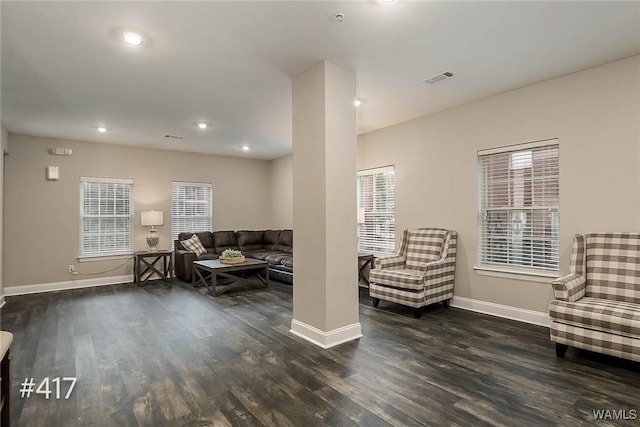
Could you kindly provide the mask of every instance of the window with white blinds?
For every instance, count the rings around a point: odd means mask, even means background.
[[[380,255],[393,255],[395,251],[395,190],[394,167],[386,167],[359,171],[357,179],[358,191],[358,205],[360,209],[364,208],[364,223],[358,224],[358,251]]]
[[[184,232],[191,232],[212,231],[212,185],[207,183],[172,182],[172,191],[171,223],[172,243],[178,238],[178,234]]]
[[[80,231],[80,256],[85,257],[129,254],[133,252],[133,180],[123,179],[80,177],[80,194],[81,226]]]
[[[516,272],[557,272],[559,268],[559,145],[556,139],[489,150],[478,151],[478,176],[479,215],[478,258],[479,267],[503,269]]]

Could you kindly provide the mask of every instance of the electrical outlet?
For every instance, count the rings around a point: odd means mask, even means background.
[[[68,269],[69,273],[74,273],[75,271],[75,266],[71,264],[71,265],[68,266]]]

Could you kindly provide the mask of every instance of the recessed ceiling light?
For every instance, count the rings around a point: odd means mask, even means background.
[[[98,126],[100,127],[97,127],[97,131],[101,133],[105,133],[107,130],[107,128],[102,126]]]
[[[384,3],[393,3],[397,0],[381,0],[383,4]]]
[[[125,42],[133,46],[140,46],[143,42],[143,38],[140,34],[133,32],[127,32],[123,33],[123,38]]]
[[[247,145],[243,145],[242,148],[242,150],[246,152],[250,150],[250,147]]]
[[[359,107],[361,104],[361,100],[356,98],[354,101],[354,105],[355,107]]]
[[[201,122],[197,123],[198,128],[202,129],[206,129],[208,126],[208,124],[204,122]]]

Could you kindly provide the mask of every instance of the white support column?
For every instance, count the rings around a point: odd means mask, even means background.
[[[3,217],[4,205],[4,188],[5,184],[4,177],[4,160],[5,154],[8,154],[9,150],[9,134],[1,121],[0,122],[0,308],[4,305],[4,238],[4,221]]]
[[[355,73],[323,61],[293,80],[293,116],[294,252],[293,317],[290,331],[324,348],[362,337],[358,315],[357,241],[356,232],[356,148]]]

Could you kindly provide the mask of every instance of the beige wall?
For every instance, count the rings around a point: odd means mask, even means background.
[[[106,270],[122,264],[123,260],[78,263],[79,249],[79,180],[81,176],[129,178],[134,179],[135,223],[135,250],[146,249],[145,237],[149,228],[140,226],[140,212],[151,209],[165,211],[165,225],[158,228],[161,249],[170,247],[170,211],[171,181],[209,182],[213,184],[214,204],[214,229],[253,229],[266,228],[270,225],[269,206],[269,162],[263,161],[93,143],[11,135],[11,155],[6,157],[5,208],[5,248],[11,248],[5,252],[5,286],[47,283],[96,277],[110,277],[132,273],[132,262],[103,275],[75,276],[67,272],[68,264],[74,264],[78,272],[94,272]],[[45,181],[46,166],[60,166],[60,181]],[[73,155],[69,157],[48,155],[48,147],[73,148]]]
[[[477,150],[557,137],[560,144],[560,218],[561,272],[567,273],[572,236],[579,232],[640,230],[640,56],[631,58],[540,83],[360,136],[358,142],[358,169],[394,164],[396,174],[396,224],[398,237],[404,228],[436,226],[454,229],[459,232],[455,295],[505,305],[545,312],[552,295],[549,283],[543,283],[478,276],[472,267],[476,264],[477,203],[476,188]]]
[[[275,229],[293,229],[293,156],[289,155],[270,162],[270,184],[271,206],[271,227]]]

